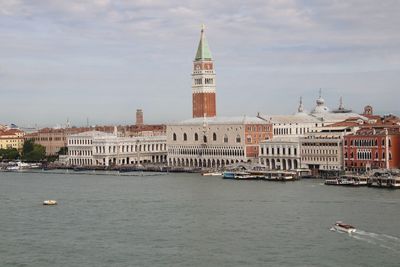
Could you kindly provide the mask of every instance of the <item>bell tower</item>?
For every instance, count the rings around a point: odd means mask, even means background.
[[[192,82],[192,100],[193,118],[202,117],[216,117],[216,96],[215,75],[214,66],[211,53],[207,42],[204,34],[205,28],[203,24],[202,26],[200,40],[195,58],[193,63]]]

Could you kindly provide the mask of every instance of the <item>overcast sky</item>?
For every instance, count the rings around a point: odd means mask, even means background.
[[[64,123],[68,119],[75,125],[85,125],[88,117],[90,124],[133,124],[136,108],[143,108],[145,122],[153,123],[183,120],[191,117],[191,69],[199,39],[201,23],[206,24],[206,34],[215,62],[217,77],[217,115],[254,115],[258,112],[273,114],[290,114],[296,111],[299,97],[302,96],[307,109],[312,110],[320,88],[328,106],[335,109],[339,104],[339,96],[343,96],[345,106],[360,112],[365,104],[371,104],[378,113],[400,113],[400,0],[323,1],[267,0],[253,1],[129,0],[0,0],[0,124],[14,123],[23,126],[51,126]]]

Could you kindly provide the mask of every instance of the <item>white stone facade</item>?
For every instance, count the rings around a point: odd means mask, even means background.
[[[113,134],[95,131],[91,131],[69,136],[67,141],[68,151],[68,161],[69,165],[78,166],[98,166],[123,165],[149,163],[165,163],[167,158],[166,137],[162,136],[125,137],[120,137],[115,133]]]
[[[168,166],[193,167],[219,168],[229,164],[240,162],[246,162],[250,160],[256,160],[258,155],[259,141],[269,139],[272,130],[270,124],[256,117],[245,117],[217,118],[198,118],[192,119],[179,123],[167,125],[168,162]]]
[[[344,132],[321,132],[319,133],[313,133],[306,136],[307,137],[300,138],[301,162],[303,168],[307,168],[311,170],[314,175],[318,175],[321,170],[326,171],[341,171],[344,167],[343,148]]]
[[[268,169],[275,170],[295,170],[301,167],[300,147],[299,138],[272,138],[274,139],[263,141],[260,145],[259,163],[264,166]]]

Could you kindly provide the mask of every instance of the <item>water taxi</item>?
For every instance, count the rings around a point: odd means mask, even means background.
[[[225,171],[223,174],[223,178],[226,179],[246,180],[257,180],[261,178],[260,176],[254,175],[251,174],[247,172],[237,171]]]
[[[400,176],[396,176],[389,175],[385,176],[371,177],[368,179],[368,186],[372,187],[389,188],[396,189],[400,188]]]
[[[350,175],[342,175],[342,176],[330,179],[326,179],[325,181],[325,185],[332,185],[351,186],[367,186],[368,182],[368,178],[364,176]]]
[[[288,181],[292,181],[296,180],[296,178],[295,173],[288,171],[268,171],[264,173],[263,179],[267,181],[279,181],[283,182]]]
[[[353,226],[349,224],[346,224],[340,221],[338,221],[332,226],[331,230],[336,230],[341,232],[345,232],[350,234],[356,232],[356,228]]]

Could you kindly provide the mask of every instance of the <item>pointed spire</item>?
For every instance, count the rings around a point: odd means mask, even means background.
[[[205,32],[205,26],[203,23],[201,30],[200,42],[199,43],[195,59],[196,61],[199,60],[212,60],[212,56],[209,48],[208,43],[205,37],[204,30]]]
[[[299,114],[300,113],[304,112],[304,108],[302,100],[302,97],[300,97],[299,105],[298,110]]]
[[[338,110],[344,110],[343,102],[342,95],[340,98],[340,102]]]

